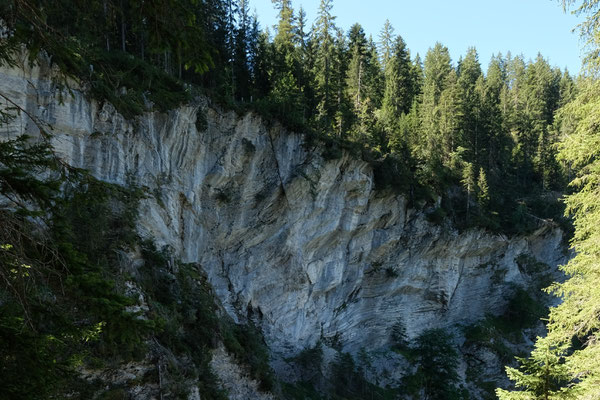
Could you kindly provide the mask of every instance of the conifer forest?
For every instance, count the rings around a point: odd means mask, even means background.
[[[314,20],[293,0],[272,0],[278,25],[265,28],[250,0],[0,0],[0,151],[0,400],[61,399],[502,399],[600,399],[600,4],[598,0],[555,0],[556,11],[576,14],[581,25],[573,26],[584,45],[582,70],[576,75],[552,65],[542,53],[532,60],[508,52],[482,61],[473,46],[464,54],[452,54],[442,42],[433,43],[424,55],[410,50],[399,28],[386,21],[379,32],[366,32],[359,22],[342,28],[334,12],[344,1],[321,0]]]

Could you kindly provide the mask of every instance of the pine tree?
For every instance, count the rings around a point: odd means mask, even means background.
[[[595,155],[600,151],[599,133],[600,119],[600,82],[588,78],[580,87],[581,92],[574,101],[561,110],[560,116],[563,120],[563,129],[567,130],[561,146],[560,156],[578,173],[570,185],[578,191],[566,198],[567,212],[574,217],[575,233],[571,242],[576,254],[562,270],[571,277],[564,283],[553,285],[552,292],[562,297],[563,302],[555,308],[551,309],[548,326],[548,339],[557,345],[570,344],[573,337],[583,344],[581,349],[568,356],[566,362],[571,378],[569,391],[577,395],[579,399],[596,398],[600,395],[600,321],[597,317],[597,311],[600,307],[600,293],[597,283],[600,278],[600,269],[598,261],[600,257],[600,231],[597,227],[600,223],[600,162]]]
[[[450,336],[444,331],[440,329],[431,329],[424,332],[417,338],[416,343],[415,351],[417,355],[417,372],[423,392],[420,398],[427,399],[457,399],[461,398],[458,390],[456,386],[458,379],[457,369],[458,363],[458,354],[453,345]]]
[[[584,59],[585,66],[588,71],[592,73],[597,74],[600,69],[600,36],[598,33],[600,29],[600,15],[598,11],[600,4],[599,0],[561,0],[564,11],[571,10],[571,13],[578,16],[585,15],[586,19],[578,26],[581,36],[585,41],[588,51]]]
[[[558,106],[560,108],[564,106],[570,102],[573,101],[576,94],[576,88],[575,83],[569,72],[565,69],[559,83],[559,94],[560,102]]]
[[[229,96],[231,101],[235,101],[236,86],[235,75],[236,41],[236,30],[237,22],[236,17],[238,12],[237,5],[238,5],[236,0],[225,0],[226,14],[226,52],[228,61],[227,66],[228,83],[227,86]]]
[[[382,65],[381,65],[376,43],[371,36],[369,36],[367,49],[366,82],[366,94],[371,101],[374,109],[380,109],[382,103],[384,87],[384,78]]]
[[[229,23],[227,15],[227,10],[223,1],[217,0],[204,0],[201,5],[201,12],[199,20],[199,24],[206,33],[208,41],[213,47],[212,53],[214,60],[214,64],[221,67],[217,69],[213,69],[203,76],[203,82],[205,86],[222,90],[226,93],[225,87],[230,84],[230,78],[225,67],[229,60],[229,54],[227,44],[228,32],[227,28]],[[175,25],[171,25],[167,27],[172,32]],[[168,14],[170,10],[163,10],[163,14]],[[193,45],[198,46],[195,42]]]
[[[271,43],[270,43],[268,31],[264,32],[259,32],[256,43],[256,52],[253,60],[252,71],[253,69],[254,92],[257,98],[266,98],[271,91],[272,87],[271,73],[273,69],[274,49]]]
[[[271,0],[279,12],[279,22],[277,28],[277,33],[273,41],[274,56],[271,77],[273,88],[269,96],[269,106],[278,115],[285,118],[290,123],[297,124],[301,124],[304,118],[304,103],[303,94],[299,85],[298,80],[301,70],[298,60],[298,54],[295,47],[296,33],[296,29],[294,23],[294,14],[291,5],[291,0]]]

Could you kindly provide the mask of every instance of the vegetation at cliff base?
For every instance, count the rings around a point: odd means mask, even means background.
[[[191,386],[196,386],[203,398],[226,399],[226,394],[220,387],[210,367],[210,352],[221,340],[241,364],[247,364],[254,377],[268,390],[273,385],[268,356],[260,334],[252,327],[235,324],[218,310],[210,287],[197,265],[173,263],[167,251],[159,251],[149,242],[141,240],[135,231],[138,202],[146,195],[134,185],[127,189],[98,181],[84,172],[62,165],[46,143],[32,143],[26,136],[0,143],[0,188],[7,201],[0,209],[0,362],[0,398],[10,400],[65,398],[83,399],[98,398],[113,398],[137,381],[116,385],[102,381],[101,371],[113,370],[130,362],[146,365],[149,371],[135,378],[150,384],[160,384],[159,391],[164,398],[185,398]],[[137,269],[126,261],[137,253],[143,264]],[[44,170],[49,177],[42,179],[36,172]],[[91,377],[81,377],[94,371]]]

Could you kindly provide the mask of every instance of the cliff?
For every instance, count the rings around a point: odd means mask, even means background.
[[[281,126],[267,123],[253,113],[241,115],[215,107],[204,98],[165,114],[149,112],[133,120],[126,120],[109,104],[101,104],[87,98],[80,90],[63,91],[51,82],[52,71],[43,65],[0,70],[0,91],[53,128],[53,144],[58,154],[70,165],[89,170],[97,179],[125,186],[138,184],[149,194],[141,201],[138,232],[185,263],[197,263],[207,276],[221,305],[236,322],[253,321],[262,331],[272,355],[274,369],[285,379],[295,380],[294,369],[284,360],[320,342],[328,348],[356,354],[362,349],[372,354],[390,348],[393,328],[401,325],[410,341],[429,328],[442,328],[458,333],[457,326],[474,324],[489,314],[502,314],[516,286],[531,290],[538,276],[522,266],[523,256],[544,264],[551,275],[566,258],[561,230],[548,223],[532,234],[510,237],[475,229],[459,232],[448,223],[433,224],[426,217],[427,207],[410,208],[404,196],[374,189],[373,168],[345,153],[340,159],[326,160],[317,150],[308,146],[302,133],[289,132]],[[3,138],[23,133],[36,134],[36,128],[24,113],[0,132]],[[374,374],[403,365],[398,356],[376,356]]]

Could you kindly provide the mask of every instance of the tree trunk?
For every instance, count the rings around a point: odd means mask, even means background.
[[[125,14],[125,10],[123,5],[123,1],[121,0],[120,4],[121,6],[121,37],[122,51],[125,52],[126,50],[126,29]]]
[[[105,22],[107,27],[110,26],[108,19],[108,15],[107,0],[104,0],[103,3],[103,7]],[[106,48],[108,52],[109,50],[110,52],[110,42],[108,33],[105,33]]]

